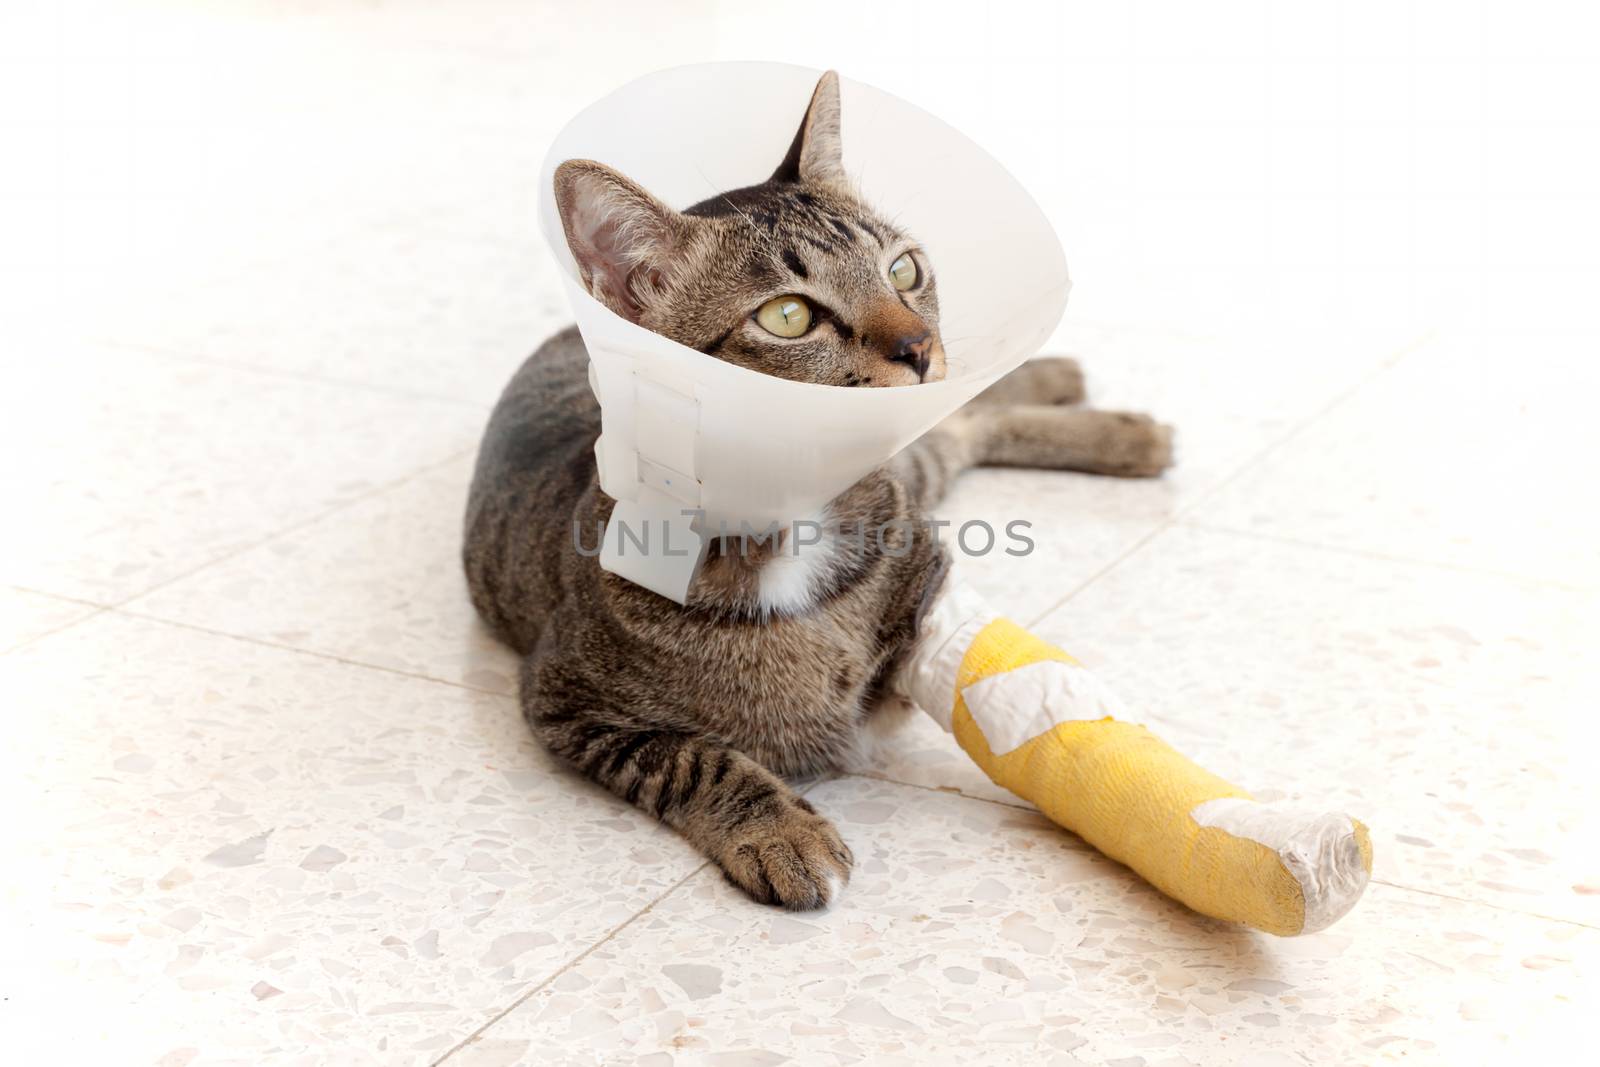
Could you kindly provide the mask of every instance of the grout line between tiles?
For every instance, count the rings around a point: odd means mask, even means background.
[[[1429,567],[1466,575],[1497,578],[1536,588],[1552,589],[1581,594],[1594,594],[1595,588],[1498,570],[1444,562],[1418,557],[1399,555],[1264,532],[1246,530],[1180,517],[1173,524],[1207,532],[1261,540],[1297,547],[1404,565]]]
[[[1271,441],[1255,451],[1210,485],[1196,492],[1190,500],[1120,553],[1071,589],[1062,597],[1034,617],[1027,625],[1036,625],[1141,550],[1159,535],[1171,529],[1204,504],[1265,460],[1362,392],[1372,383],[1390,372],[1406,358],[1431,342],[1435,336],[1431,331],[1402,346],[1376,364],[1318,408]]]
[[[1468,905],[1481,907],[1507,914],[1513,914],[1559,924],[1600,932],[1600,924],[1556,916],[1540,912],[1418,887],[1371,877],[1370,883],[1388,888],[1449,900]]]
[[[1369,883],[1405,892],[1412,892],[1506,913],[1593,930],[1600,932],[1600,924],[1592,923],[1470,897],[1466,897],[1372,877]],[[871,772],[849,772],[839,777],[853,777],[882,782],[937,793],[941,795],[1016,809],[1042,815],[1036,807],[1022,803],[1015,803],[972,795],[956,790],[905,782],[888,776]],[[1081,842],[1077,835],[1063,828],[1062,833]],[[1082,847],[1089,851],[1096,851],[1086,842],[1082,842]]]
[[[1224,534],[1276,541],[1301,547],[1378,559],[1398,564],[1431,567],[1471,575],[1516,581],[1526,585],[1582,593],[1593,592],[1585,588],[1507,573],[1332,546],[1273,535],[1257,534],[1204,523],[1189,518],[1197,509],[1282,448],[1336,411],[1434,339],[1431,331],[1398,349],[1309,415],[1250,456],[1210,486],[1202,490],[1167,519],[1149,531],[1028,623],[1033,627],[1138,552],[1162,533],[1180,526]],[[1593,924],[1373,878],[1372,883],[1403,891],[1420,893],[1500,911],[1588,929],[1600,929]]]
[[[1165,520],[1142,535],[1130,545],[1077,584],[1062,597],[1039,612],[1025,623],[1030,628],[1037,627],[1045,619],[1101,578],[1126,560],[1140,551],[1150,542],[1173,526],[1173,520]]]
[[[43,639],[89,621],[100,616],[110,609],[109,605],[77,596],[71,596],[22,585],[11,583],[4,587],[16,592],[79,605],[93,610],[82,616],[35,634],[0,650],[0,659]]]
[[[1402,891],[1423,894],[1509,914],[1519,915],[1546,921],[1600,931],[1600,924],[1592,923],[1484,900],[1447,893],[1372,877],[1370,883]],[[856,771],[838,777],[854,777],[922,790],[946,796],[1020,810],[1042,815],[1036,807],[1023,803],[1016,803],[968,794],[957,790],[906,782],[878,773]],[[1062,833],[1076,839],[1075,834],[1063,828]],[[1084,849],[1094,851],[1093,847],[1084,842]]]
[[[261,374],[282,379],[326,386],[351,388],[397,398],[433,402],[468,408],[487,413],[491,407],[489,403],[458,396],[449,396],[341,377],[271,366],[247,360],[237,360],[178,349],[102,336],[93,339],[93,343],[112,348],[128,350],[222,369]]]
[[[697,867],[645,905],[641,910],[619,924],[589,947],[567,961],[535,987],[522,994],[510,1005],[448,1051],[430,1066],[436,1067],[483,1035],[493,1026],[538,992],[569,971],[604,944],[613,939],[634,922],[652,910],[712,865],[712,861],[706,860]],[[795,790],[803,797],[825,783],[851,776],[847,774],[829,774],[816,778]]]
[[[943,796],[954,797],[1031,812],[1038,812],[1036,807],[1020,802],[1013,802],[968,794],[955,788],[945,788],[904,781],[881,773],[868,771],[851,771],[840,777],[853,777],[906,787],[936,793]]]
[[[69,630],[76,625],[95,619],[111,610],[97,604],[91,612],[69,622],[64,622],[40,633],[35,633],[30,637],[25,637],[17,643],[0,648],[0,660],[15,652],[25,648],[36,641],[41,641],[55,633],[60,633],[64,630]]]
[[[16,592],[77,604],[87,607],[105,608],[111,605],[81,597],[57,593],[29,586],[10,583],[6,587]]]
[[[162,580],[131,595],[109,603],[105,606],[119,609],[158,590],[192,576],[204,570],[258,548],[288,534],[315,524],[330,516],[364,501],[398,488],[413,480],[459,460],[477,449],[476,444],[453,451],[443,458],[423,465],[402,476],[377,485],[306,518],[276,529],[270,533],[173,576]]]
[[[1373,383],[1391,372],[1408,357],[1432,343],[1436,335],[1430,331],[1403,345],[1375,365],[1317,409],[1246,459],[1210,486],[1198,491],[1189,502],[1180,506],[1168,524],[1174,523],[1193,513],[1198,507],[1244,476],[1248,471],[1287,445],[1363,392]]]
[[[304,655],[345,665],[447,686],[515,701],[515,693],[481,687],[417,672],[361,661],[332,653],[308,649],[217,629],[118,607],[108,607],[101,611],[119,616],[193,631],[263,647]]]
[[[712,864],[708,859],[649,902],[636,913],[627,918],[530,989],[520,995],[509,1005],[433,1062],[432,1067],[436,1067],[475,1041],[488,1030],[532,997],[558,979],[643,916]]]
[[[1600,931],[1600,924],[1592,923],[1470,897],[1466,897],[1372,877],[1370,883],[1402,891],[1423,894],[1501,912]],[[1035,806],[971,795],[960,791],[906,782],[884,775],[870,772],[850,772],[840,777],[857,777],[937,793],[941,795],[1016,809],[1042,815]],[[1063,828],[1062,833],[1080,841],[1075,834]],[[1093,847],[1083,842],[1084,850],[1094,851]]]
[[[289,243],[272,248],[263,254],[247,255],[224,264],[202,277],[188,277],[159,283],[141,296],[140,303],[156,300],[176,300],[201,293],[213,287],[242,281],[254,273],[299,262],[318,250],[349,239],[374,226],[387,221],[388,214],[376,214],[338,227],[331,232],[299,234]],[[97,325],[85,331],[73,331],[74,338],[83,343],[136,347],[103,334]],[[101,310],[119,317],[132,309],[124,305]],[[285,206],[303,206],[297,201]]]

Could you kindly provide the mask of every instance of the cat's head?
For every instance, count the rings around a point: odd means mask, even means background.
[[[831,70],[820,79],[787,156],[766,183],[720,194],[679,213],[621,174],[593,160],[569,160],[555,171],[555,194],[566,237],[588,292],[614,312],[647,329],[728,362],[787,379],[842,386],[897,386],[943,379],[946,369],[933,270],[917,242],[859,200],[841,163],[839,80]]]

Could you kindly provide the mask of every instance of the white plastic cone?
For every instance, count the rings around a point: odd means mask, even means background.
[[[595,449],[602,489],[618,502],[613,519],[650,538],[646,549],[607,530],[601,566],[683,604],[704,543],[685,513],[701,511],[696,530],[783,527],[815,516],[826,503],[1039,349],[1061,318],[1071,283],[1058,239],[1039,207],[1005,169],[966,137],[910,103],[858,82],[840,79],[844,163],[862,198],[917,238],[937,273],[948,373],[944,381],[899,388],[849,388],[793,382],[734,366],[636,326],[607,309],[584,291],[557,212],[552,175],[566,159],[591,158],[621,171],[667,204],[682,209],[720,192],[765,181],[785,155],[821,71],[773,63],[717,63],[672,68],[639,78],[585,109],[554,139],[541,172],[541,227],[563,270],[568,295],[591,360],[590,379],[602,407],[602,435]]]

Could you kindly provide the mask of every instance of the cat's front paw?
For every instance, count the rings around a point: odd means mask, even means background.
[[[752,820],[732,833],[715,858],[727,878],[757,902],[777,905],[792,910],[812,910],[826,907],[836,898],[849,878],[854,856],[833,825],[801,797],[786,803],[777,815]]]

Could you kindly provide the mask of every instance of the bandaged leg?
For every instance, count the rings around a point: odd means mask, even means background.
[[[1110,857],[1128,865],[1163,892],[1203,914],[1248,925],[1280,936],[1310,933],[1327,927],[1354,906],[1370,876],[1371,849],[1367,827],[1344,814],[1307,812],[1252,800],[1249,794],[1193,764],[1141,726],[1119,721],[1116,701],[1097,678],[1062,651],[993,612],[975,593],[953,581],[926,613],[913,654],[895,679],[895,688],[941,723],[993,781],[1024,799]]]

